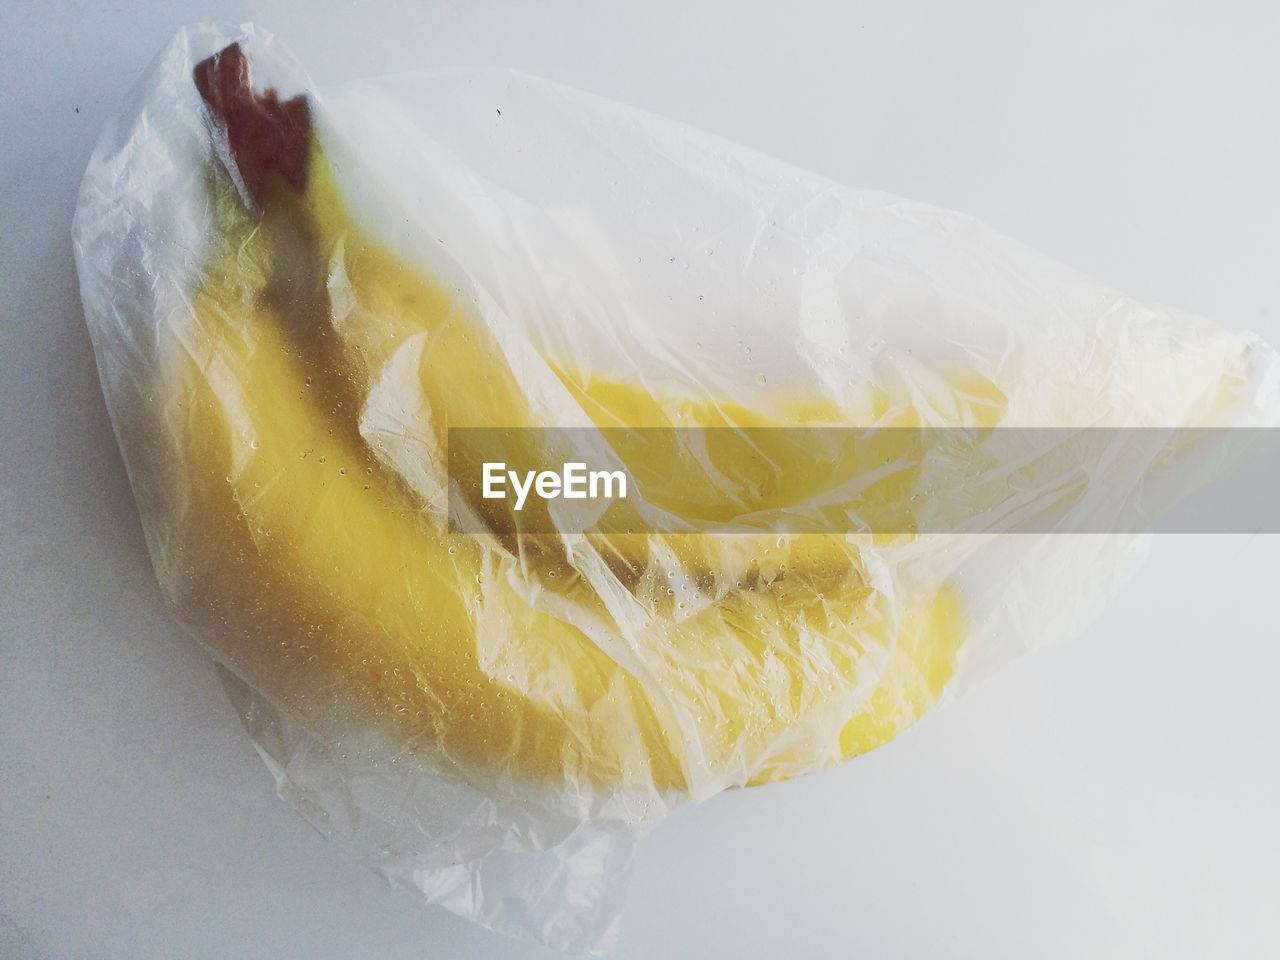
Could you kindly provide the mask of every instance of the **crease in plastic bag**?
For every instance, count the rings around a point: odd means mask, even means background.
[[[449,487],[441,436],[448,426],[719,426],[899,422],[919,425],[1110,426],[1269,426],[1280,422],[1280,369],[1266,344],[1175,311],[1142,305],[1097,285],[958,214],[872,192],[850,190],[688,128],[532,77],[501,71],[427,72],[353,84],[318,97],[302,69],[261,29],[200,26],[180,31],[100,141],[84,179],[73,231],[83,299],[106,396],[164,595],[217,658],[228,691],[285,801],[390,881],[492,929],[566,949],[603,952],[615,945],[633,844],[679,804],[824,768],[892,738],[938,701],[1027,649],[1079,633],[1142,561],[1147,539],[1139,535],[739,538],[457,537],[443,526]],[[256,87],[306,95],[314,147],[305,190],[259,196],[192,80],[198,64],[236,41],[250,57]]]

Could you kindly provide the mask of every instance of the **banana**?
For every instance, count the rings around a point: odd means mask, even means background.
[[[604,791],[689,790],[704,776],[744,785],[783,779],[864,752],[898,734],[942,694],[967,631],[964,607],[953,590],[888,595],[864,567],[856,541],[840,536],[591,535],[583,538],[500,534],[506,502],[470,497],[467,505],[494,527],[494,536],[450,535],[439,513],[360,432],[368,392],[394,367],[428,421],[437,450],[445,451],[451,427],[544,427],[529,405],[515,370],[468,308],[378,242],[351,216],[310,124],[304,122],[305,159],[288,161],[270,149],[264,169],[211,169],[208,189],[217,227],[181,335],[167,345],[160,383],[162,436],[177,495],[170,518],[180,553],[179,604],[197,624],[217,624],[221,655],[259,690],[318,722],[338,714],[385,726],[400,743],[438,748],[470,776],[497,772],[547,784]],[[682,426],[772,426],[781,421],[724,401],[655,397],[632,385],[581,375],[546,358],[568,394],[597,426],[666,426],[678,406]],[[252,152],[234,126],[232,97],[251,90],[244,56],[233,46],[198,68],[196,80],[243,168]],[[658,482],[671,457],[643,446],[616,451],[665,510],[708,516],[718,504],[689,501],[680,482]],[[769,450],[772,482],[757,476],[750,509],[792,502],[810,470],[792,449]],[[717,468],[751,475],[759,461],[726,430]],[[811,422],[840,422],[816,397],[788,401]],[[281,103],[254,94],[261,123],[279,123]],[[492,457],[492,450],[449,450],[470,463]]]

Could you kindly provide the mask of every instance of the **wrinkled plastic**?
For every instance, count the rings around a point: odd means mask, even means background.
[[[82,295],[108,403],[164,595],[219,661],[230,694],[285,800],[388,880],[492,929],[569,949],[607,951],[615,941],[634,842],[680,804],[824,768],[895,736],[925,710],[1016,654],[1080,631],[1138,565],[1146,540],[1131,535],[770,538],[616,543],[580,535],[525,540],[447,532],[444,427],[494,422],[565,427],[632,418],[633,425],[770,425],[1263,426],[1280,423],[1280,365],[1266,344],[1172,310],[1142,305],[1097,285],[956,213],[831,183],[686,127],[532,77],[497,70],[405,74],[315,94],[304,72],[261,29],[186,28],[158,60],[92,155],[73,231]],[[192,77],[196,64],[237,40],[252,57],[257,85],[307,95],[326,178],[333,200],[293,235],[283,213],[258,221]],[[325,256],[313,286],[279,249],[291,243]]]

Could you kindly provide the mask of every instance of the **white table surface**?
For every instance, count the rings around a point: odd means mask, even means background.
[[[837,178],[962,209],[1137,296],[1174,303],[1280,339],[1280,7],[1273,2],[894,3],[592,2],[49,2],[9,0],[0,9],[0,864],[0,956],[7,958],[415,958],[528,958],[552,953],[491,935],[395,890],[345,859],[282,804],[220,689],[208,658],[179,634],[159,599],[99,390],[77,294],[68,235],[77,181],[105,118],[179,23],[201,19],[254,20],[276,31],[323,84],[426,64],[510,64],[682,119]],[[642,847],[620,957],[1173,958],[1280,956],[1280,784],[1274,739],[1280,730],[1280,537],[1165,537],[1136,583],[1080,641],[1022,660],[884,749],[834,772],[779,787],[730,795],[677,815]]]

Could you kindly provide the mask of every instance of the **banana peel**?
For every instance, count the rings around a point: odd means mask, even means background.
[[[598,535],[588,540],[604,568],[589,570],[568,536],[453,536],[440,515],[361,434],[365,398],[392,366],[408,370],[441,451],[452,427],[525,427],[542,425],[498,345],[462,302],[378,242],[349,212],[302,98],[284,102],[253,89],[246,55],[234,44],[198,66],[195,80],[228,154],[207,172],[215,232],[190,300],[192,323],[162,366],[164,444],[182,490],[180,607],[220,624],[228,663],[271,699],[307,710],[342,712],[387,728],[397,741],[439,749],[462,769],[605,790],[689,790],[705,779],[746,785],[784,779],[864,752],[900,733],[941,696],[967,632],[964,605],[950,588],[889,598],[867,573],[856,540],[839,535]],[[786,404],[808,415],[785,421],[726,402],[654,396],[636,385],[579,375],[549,356],[546,360],[590,422],[603,426],[750,426],[840,422],[819,398],[791,397]],[[663,450],[618,451],[636,474],[661,473]],[[795,492],[761,482],[755,508],[783,502]],[[749,473],[757,461],[728,446],[719,466]],[[809,471],[776,450],[774,477],[805,477]],[[663,505],[670,510],[707,508],[680,502],[678,492]],[[485,450],[449,452],[483,459]],[[476,499],[476,511],[501,509]]]

